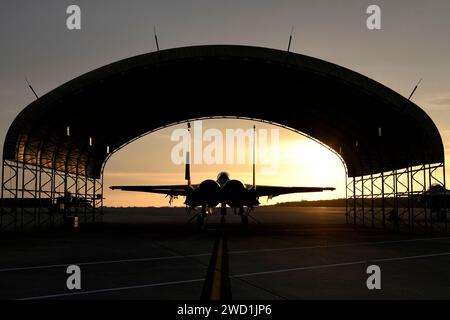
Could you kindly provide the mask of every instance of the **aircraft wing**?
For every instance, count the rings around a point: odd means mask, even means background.
[[[161,186],[111,186],[110,189],[115,190],[131,191],[140,192],[146,192],[150,193],[165,194],[171,196],[186,196],[188,192],[188,187],[185,185],[165,185]]]
[[[285,194],[300,193],[313,192],[332,191],[336,188],[328,187],[292,187],[270,186],[256,186],[255,192],[258,197],[265,197],[263,196],[273,197]]]

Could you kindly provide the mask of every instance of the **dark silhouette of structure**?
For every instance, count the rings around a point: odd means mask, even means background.
[[[101,217],[103,168],[110,155],[125,145],[146,134],[172,124],[195,119],[221,117],[250,119],[277,124],[303,134],[326,146],[337,154],[344,164],[347,180],[347,218],[349,223],[373,226],[390,227],[386,217],[393,208],[397,213],[400,229],[432,231],[447,231],[447,218],[436,222],[426,203],[420,206],[412,200],[412,195],[423,193],[435,182],[445,186],[444,149],[440,135],[435,125],[425,112],[412,102],[379,83],[348,69],[314,58],[289,52],[257,47],[222,45],[177,48],[145,54],[116,62],[87,73],[55,89],[28,105],[16,118],[9,129],[4,144],[2,178],[2,198],[15,199],[2,201],[1,228],[23,228],[29,225],[42,225],[47,222],[55,223],[56,216],[84,213],[85,220],[96,220]],[[40,203],[66,196],[68,192],[92,205],[72,208],[66,202],[59,214],[45,213]],[[382,198],[382,207],[367,207],[364,200]],[[24,206],[23,199],[33,199],[33,207]]]

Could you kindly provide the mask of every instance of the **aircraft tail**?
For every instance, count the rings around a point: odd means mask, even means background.
[[[188,187],[189,186],[191,185],[190,166],[190,126],[191,128],[190,123],[189,121],[187,125],[188,126],[189,142],[188,147],[189,149],[186,153],[185,173],[185,180],[187,180]]]
[[[190,168],[190,154],[188,151],[186,154],[185,175],[185,181],[186,179],[189,187],[191,185]]]

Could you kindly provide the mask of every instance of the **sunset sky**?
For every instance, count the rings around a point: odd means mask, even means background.
[[[446,0],[438,1],[319,1],[211,1],[45,1],[8,0],[0,2],[0,141],[3,141],[9,126],[17,114],[35,98],[25,83],[25,75],[30,80],[39,96],[74,78],[96,68],[121,59],[155,50],[152,27],[156,26],[161,49],[192,45],[211,44],[238,44],[260,46],[286,50],[291,26],[295,28],[291,51],[319,58],[346,67],[378,81],[407,97],[419,79],[423,80],[412,100],[429,114],[440,130],[446,149],[447,159],[450,149],[450,40],[448,42],[450,2]],[[257,183],[263,184],[336,187],[337,191],[320,194],[283,196],[273,199],[271,203],[303,199],[344,197],[344,168],[337,156],[313,141],[285,129],[280,129],[279,161],[277,171],[269,176],[257,171]],[[170,156],[174,143],[169,136],[178,125],[153,133],[129,145],[113,156],[106,167],[105,185],[130,184],[165,184],[184,183],[184,167],[172,163]],[[164,196],[105,190],[105,205],[127,206],[168,205]],[[235,178],[251,183],[251,162],[241,165],[192,165],[193,184],[209,177],[214,179],[219,171],[226,170]],[[66,27],[66,7],[71,4],[80,5],[82,12],[82,31],[69,31]],[[369,4],[379,4],[382,15],[382,30],[372,32],[366,28],[366,9]],[[254,125],[248,121],[222,120],[204,121],[204,128],[237,128],[248,129]],[[274,129],[275,127],[256,123],[258,129]]]
[[[241,129],[248,130],[256,123],[258,133],[262,128],[268,130],[270,138],[270,130],[279,130],[279,146],[276,140],[267,139],[268,143],[263,145],[261,149],[257,149],[256,183],[266,185],[301,186],[327,186],[336,187],[337,191],[312,194],[296,194],[277,197],[268,202],[264,198],[262,204],[267,204],[283,201],[294,201],[302,199],[317,199],[335,197],[343,197],[345,193],[345,169],[340,159],[331,151],[314,141],[295,132],[272,125],[257,123],[246,120],[235,120],[226,119],[203,121],[203,133],[209,128],[219,129],[224,135],[226,129]],[[111,157],[105,169],[105,182],[106,186],[115,185],[178,184],[185,184],[184,175],[184,165],[174,165],[171,156],[172,149],[177,143],[170,138],[173,131],[178,128],[184,128],[184,125],[177,125],[146,136],[127,146]],[[192,184],[199,183],[205,179],[215,179],[219,171],[227,171],[232,178],[238,179],[245,183],[252,184],[252,169],[251,144],[247,139],[246,148],[246,158],[244,164],[203,164],[192,164],[191,170]],[[168,205],[168,199],[163,196],[144,193],[105,190],[106,204],[117,206],[126,204],[143,206],[152,205]],[[181,198],[174,202],[174,205],[183,205]],[[212,142],[203,141],[203,150]],[[237,147],[235,142],[235,162],[237,162]],[[191,146],[191,158],[195,151]],[[224,146],[224,157],[228,149]]]

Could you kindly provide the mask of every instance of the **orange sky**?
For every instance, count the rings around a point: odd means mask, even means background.
[[[288,186],[327,186],[336,187],[336,191],[332,192],[287,195],[276,197],[268,203],[272,203],[305,199],[318,199],[342,197],[345,195],[345,173],[344,166],[336,155],[320,144],[295,132],[272,125],[256,123],[258,129],[279,130],[279,142],[278,146],[268,139],[267,149],[257,150],[267,152],[266,157],[273,157],[275,152],[279,157],[267,158],[264,163],[260,156],[257,162],[256,178],[257,184]],[[178,143],[170,138],[173,131],[178,128],[184,128],[186,125],[176,125],[148,135],[132,143],[113,155],[107,164],[105,171],[105,206],[168,206],[168,199],[161,195],[109,190],[110,185],[141,185],[184,184],[184,165],[173,164],[171,157],[172,148]],[[251,183],[252,158],[247,156],[245,164],[193,164],[191,169],[192,183],[198,183],[205,179],[216,178],[218,171],[228,171],[232,178],[238,179],[245,183]],[[219,129],[225,136],[225,130],[240,128],[246,130],[253,127],[254,122],[246,120],[215,119],[203,121],[203,133],[210,128]],[[177,199],[173,205],[183,205],[183,199]],[[246,145],[250,154],[251,147],[249,141]],[[204,149],[209,143],[204,141],[203,145]],[[263,198],[262,205],[268,202]]]

